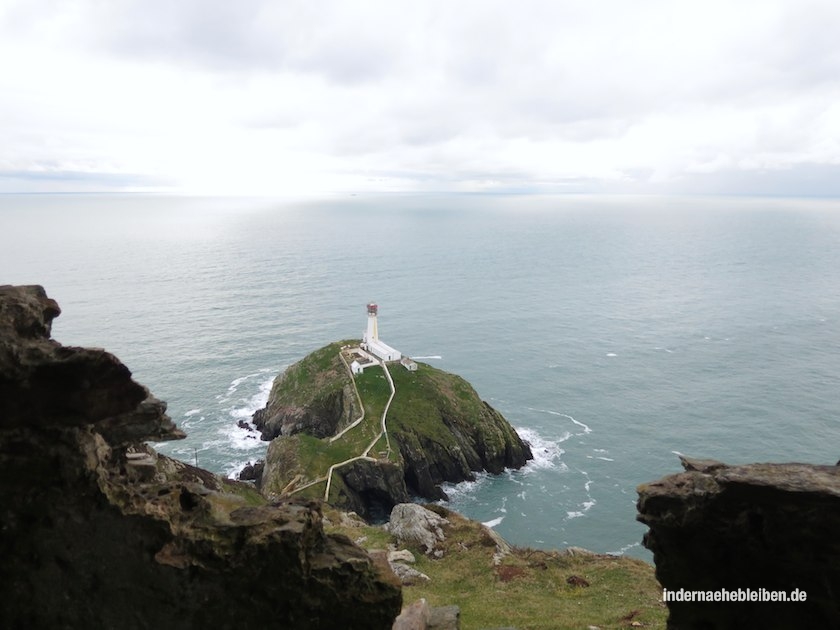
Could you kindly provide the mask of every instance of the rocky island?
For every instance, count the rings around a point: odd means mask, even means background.
[[[259,487],[268,498],[294,493],[312,497],[321,496],[334,505],[375,519],[413,496],[434,500],[446,498],[440,483],[473,480],[475,471],[501,472],[506,468],[519,468],[532,458],[530,449],[501,414],[486,403],[464,379],[421,362],[414,362],[409,370],[398,362],[373,365],[355,375],[350,368],[353,340],[330,343],[291,366],[275,380],[266,406],[255,413],[253,422],[270,443]],[[336,467],[364,452],[366,456]],[[329,495],[324,493],[329,481]]]

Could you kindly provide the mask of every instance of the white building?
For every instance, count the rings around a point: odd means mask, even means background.
[[[384,361],[396,361],[400,360],[402,356],[400,352],[381,341],[378,336],[378,324],[377,320],[378,306],[374,303],[369,303],[367,306],[368,317],[367,328],[363,335],[362,347],[375,356]]]
[[[403,357],[400,362],[408,371],[417,371],[418,368],[417,363],[408,357]]]
[[[363,372],[363,368],[360,363],[356,360],[355,360],[351,362],[350,366],[352,374],[357,375],[362,373]]]

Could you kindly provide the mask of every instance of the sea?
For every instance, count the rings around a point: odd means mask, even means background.
[[[265,454],[266,443],[237,425],[265,403],[273,379],[289,365],[331,341],[362,336],[368,302],[378,302],[380,337],[403,353],[464,377],[529,440],[535,457],[525,468],[446,487],[451,508],[490,525],[513,544],[547,549],[574,546],[651,560],[641,541],[646,528],[636,521],[637,486],[680,470],[679,453],[737,464],[758,462],[836,463],[840,450],[840,201],[825,199],[443,194],[340,195],[285,199],[102,195],[0,195],[0,284],[41,284],[63,309],[52,335],[64,345],[102,347],[119,357],[156,396],[168,402],[168,412],[189,438],[157,445],[162,452],[228,476]]]

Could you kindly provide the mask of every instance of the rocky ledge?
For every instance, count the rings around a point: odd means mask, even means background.
[[[807,600],[783,603],[751,602],[718,603],[677,601],[668,603],[670,630],[710,630],[744,628],[840,628],[840,546],[836,535],[840,528],[840,467],[799,464],[758,464],[731,466],[716,461],[681,458],[685,471],[639,487],[638,519],[650,527],[643,544],[654,553],[657,578],[665,589],[692,591],[740,590],[806,592]]]
[[[344,536],[324,534],[319,506],[291,500],[270,505],[249,486],[220,479],[211,473],[156,454],[143,442],[183,438],[165,412],[165,405],[132,379],[129,370],[114,356],[102,350],[65,347],[50,339],[52,321],[61,311],[40,287],[0,287],[0,466],[4,472],[0,478],[0,581],[4,586],[0,628],[154,628],[331,627],[336,619],[346,628],[389,628],[401,607],[401,593],[396,579]]]

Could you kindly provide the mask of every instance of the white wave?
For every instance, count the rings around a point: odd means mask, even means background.
[[[527,407],[529,410],[561,417],[564,417],[572,421],[575,425],[579,426],[584,429],[584,433],[588,434],[592,432],[591,428],[587,425],[577,420],[570,415],[563,413],[545,409]]]
[[[561,456],[566,452],[559,445],[565,438],[558,441],[547,440],[538,434],[535,430],[528,428],[515,428],[522,439],[530,444],[533,460],[527,463],[525,469],[542,469],[559,468],[566,471],[567,468],[563,462],[559,461]]]
[[[611,352],[606,354],[607,357],[616,357],[619,356],[615,353]]]
[[[564,442],[569,439],[573,435],[568,431],[556,441],[560,443]]]
[[[440,355],[429,355],[425,356],[416,356],[412,357],[413,359],[424,360],[442,360],[442,356]]]
[[[195,409],[191,409],[184,413],[184,417],[189,417],[197,414],[201,412],[201,408],[197,408]]]
[[[239,460],[235,462],[232,462],[225,466],[224,477],[231,479],[238,479],[238,475],[246,465],[255,461],[254,459],[249,459],[245,460]]]
[[[442,488],[452,502],[457,502],[465,500],[476,501],[477,499],[475,495],[476,491],[490,478],[490,474],[485,472],[477,473],[475,481],[465,481],[455,484],[447,483],[441,484]]]
[[[217,434],[224,437],[223,445],[234,449],[238,451],[249,450],[264,450],[267,446],[267,442],[261,441],[259,432],[246,430],[231,424],[218,429]]]
[[[587,425],[577,420],[571,416],[565,416],[567,417],[575,424],[579,426],[584,429],[584,434],[588,434],[592,432],[591,428]]]
[[[567,512],[567,519],[571,520],[572,519],[582,517],[584,516],[584,513],[579,511],[569,511],[571,512]]]
[[[634,542],[623,546],[617,551],[612,551],[606,552],[606,555],[622,556],[628,551],[633,548],[640,547],[640,542]]]
[[[197,419],[192,416],[182,421],[179,425],[181,429],[190,429],[201,424],[205,420],[205,416],[201,415]]]
[[[608,451],[607,449],[603,449],[597,448],[592,450],[594,451],[592,452],[601,453],[608,453]]]
[[[503,516],[497,518],[481,523],[485,526],[489,528],[492,528],[498,525],[503,521],[505,517]]]
[[[244,419],[250,419],[256,411],[264,406],[268,399],[274,379],[270,378],[260,383],[258,392],[246,400],[243,405],[237,406],[231,409],[229,413],[235,420]]]
[[[611,462],[615,461],[614,459],[602,456],[597,456],[596,458],[600,460]]]
[[[241,384],[250,378],[255,375],[245,375],[247,376],[240,377],[233,380],[229,386],[228,391],[235,391],[238,387]]]
[[[264,376],[268,372],[275,374],[279,372],[273,368],[263,368],[258,371],[236,378],[231,382],[225,394],[216,395],[216,400],[221,403],[230,402],[239,389],[241,385],[251,379]],[[266,386],[264,382],[260,384],[260,391]],[[269,382],[268,391],[270,391],[271,383],[273,383],[273,377]]]

